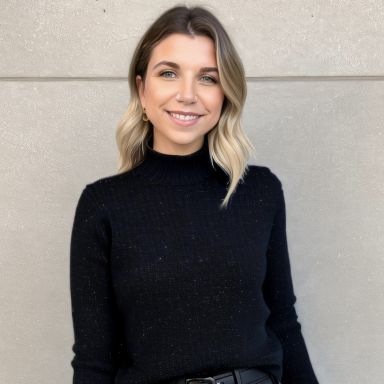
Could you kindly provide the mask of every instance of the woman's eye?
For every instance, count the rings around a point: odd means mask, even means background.
[[[217,83],[217,80],[215,78],[208,76],[203,76],[203,78],[205,78],[212,82],[213,83]]]
[[[165,71],[161,73],[160,76],[167,77],[169,76],[165,76],[163,75],[169,73],[173,74],[173,72],[171,71]]]
[[[170,79],[173,79],[174,77],[173,75],[177,76],[176,75],[174,72],[170,71],[164,71],[160,73],[160,76],[163,77]],[[205,76],[200,77],[204,80],[204,82],[215,84],[217,83],[217,80],[213,77],[205,75]]]

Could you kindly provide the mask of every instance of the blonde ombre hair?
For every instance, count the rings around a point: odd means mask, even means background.
[[[142,121],[143,112],[135,79],[139,74],[145,83],[146,72],[151,53],[155,46],[166,37],[174,33],[189,35],[207,36],[214,41],[216,52],[216,57],[221,85],[225,95],[221,115],[218,122],[207,134],[211,162],[215,162],[229,177],[227,193],[219,208],[227,207],[230,197],[236,190],[237,185],[244,177],[249,168],[247,162],[254,149],[252,144],[243,131],[240,120],[247,93],[244,69],[240,58],[225,29],[216,17],[209,11],[201,7],[176,6],[164,12],[148,29],[139,41],[132,58],[129,70],[128,79],[130,90],[130,100],[126,111],[118,124],[116,139],[119,151],[119,166],[118,173],[122,173],[134,168],[144,160],[146,152],[146,144],[152,134],[153,127],[151,121]]]

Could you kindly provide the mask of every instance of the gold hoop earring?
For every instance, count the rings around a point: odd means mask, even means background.
[[[146,108],[143,108],[143,111],[142,120],[146,122],[149,121],[149,120],[146,114]]]

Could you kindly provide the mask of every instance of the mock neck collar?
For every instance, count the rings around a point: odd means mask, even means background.
[[[146,144],[146,149],[145,158],[138,168],[138,170],[146,182],[156,184],[184,185],[197,183],[207,179],[216,175],[224,180],[226,175],[222,169],[215,163],[214,167],[211,163],[207,135],[204,136],[204,141],[202,147],[193,153],[186,155],[164,154],[153,149],[153,135],[151,135]]]

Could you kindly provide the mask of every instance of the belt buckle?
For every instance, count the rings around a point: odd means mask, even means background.
[[[216,384],[216,380],[212,377],[206,377],[204,378],[191,378],[185,379],[185,384]]]

